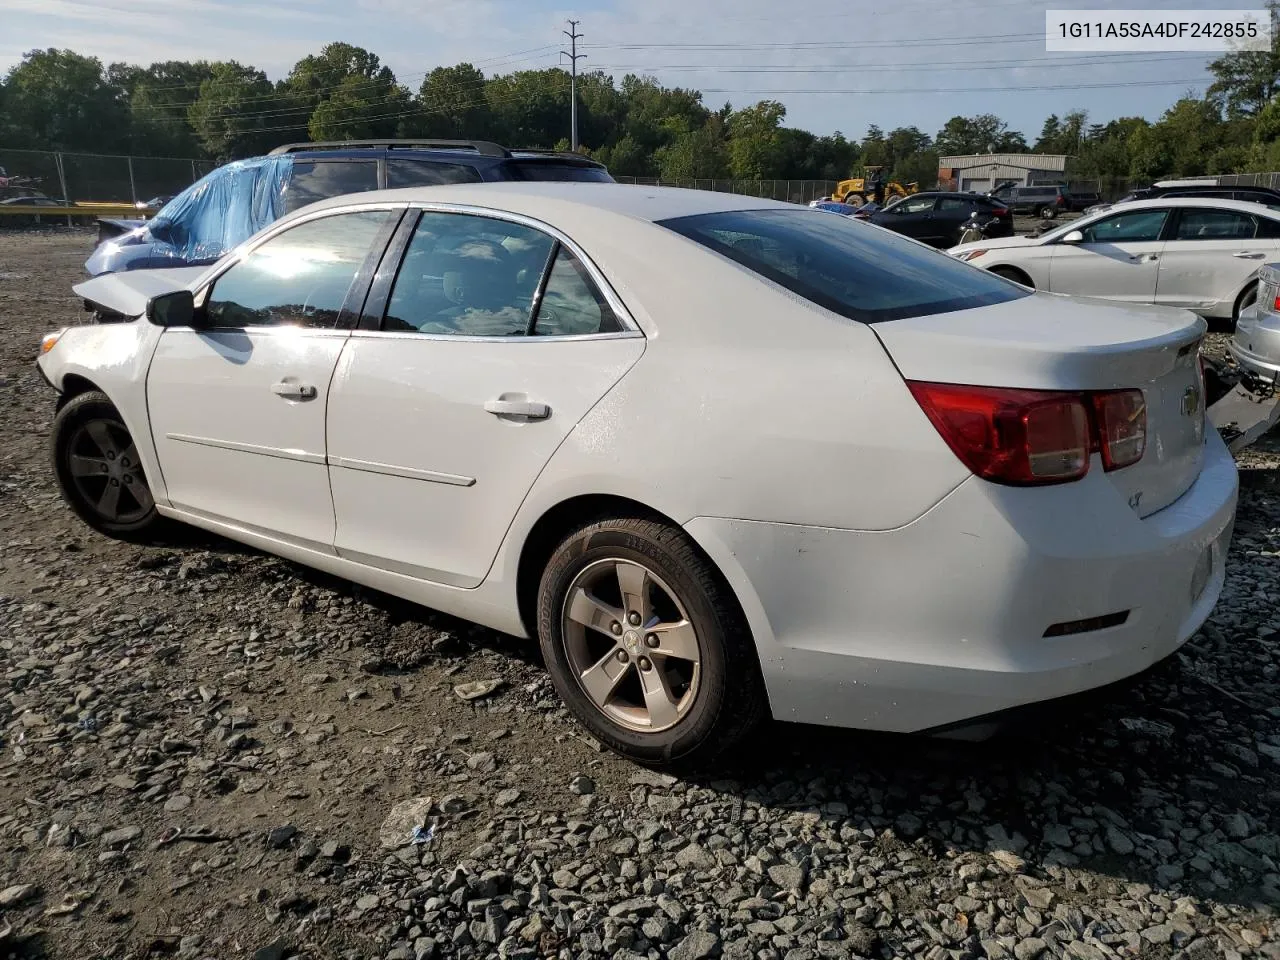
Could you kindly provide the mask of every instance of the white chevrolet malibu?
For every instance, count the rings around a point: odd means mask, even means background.
[[[211,268],[114,274],[77,286],[99,320],[45,337],[38,366],[61,395],[51,441],[56,478],[68,503],[89,525],[114,536],[150,539],[175,519],[508,633],[537,638],[558,691],[578,719],[606,745],[643,763],[696,763],[740,740],[761,717],[892,731],[930,731],[1133,675],[1175,651],[1205,620],[1220,593],[1237,492],[1235,464],[1206,421],[1197,349],[1206,325],[1188,311],[1073,301],[1030,290],[867,224],[788,204],[707,192],[596,184],[485,184],[362,194],[316,204],[272,225]]]

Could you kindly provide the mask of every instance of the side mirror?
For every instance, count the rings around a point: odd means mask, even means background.
[[[195,326],[195,310],[193,293],[188,290],[179,290],[153,297],[147,304],[146,315],[149,322],[162,327],[188,327]]]
[[[1059,242],[1070,244],[1078,244],[1084,242],[1084,233],[1080,230],[1073,230],[1060,238]]]
[[[172,225],[170,221],[160,218],[152,218],[147,225],[147,229],[153,239],[157,240],[163,243],[170,243],[172,236]]]

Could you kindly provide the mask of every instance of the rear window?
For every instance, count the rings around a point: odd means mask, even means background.
[[[595,182],[611,183],[615,181],[605,168],[553,161],[521,160],[510,163],[509,167],[512,179],[522,181]]]
[[[482,178],[477,170],[470,165],[409,159],[394,158],[387,161],[387,174],[388,188],[394,188],[481,182]]]
[[[753,210],[699,215],[660,221],[666,227],[730,259],[810,301],[858,322],[871,323],[950,312],[1010,301],[1031,295],[1026,289],[888,231],[844,217],[836,217],[803,208],[791,210]]]
[[[371,160],[295,160],[284,194],[285,213],[291,212],[313,202],[341,195],[378,190],[377,163]]]

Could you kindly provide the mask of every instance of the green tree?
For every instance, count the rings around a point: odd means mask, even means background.
[[[761,179],[777,177],[780,164],[782,140],[779,127],[786,114],[785,107],[777,101],[763,100],[754,105],[734,112],[729,119],[729,166],[733,177],[739,179]]]
[[[991,113],[969,118],[958,116],[951,118],[938,133],[935,139],[935,146],[940,155],[961,155],[993,153],[1017,153],[1026,152],[1028,148],[1025,139],[1021,133],[1009,130],[1007,124]]]
[[[722,124],[716,117],[699,128],[677,135],[672,142],[656,151],[655,158],[660,177],[666,180],[687,181],[697,179],[723,178],[730,175],[729,157]]]
[[[642,148],[638,142],[628,135],[624,137],[612,146],[605,146],[592,151],[592,157],[605,164],[615,176],[647,177],[656,175],[656,165],[652,154]]]
[[[1208,89],[1206,97],[1220,101],[1230,117],[1252,117],[1261,112],[1280,91],[1280,4],[1273,0],[1267,4],[1272,26],[1272,41],[1269,51],[1237,51],[1225,54],[1212,62],[1208,67],[1215,79]]]
[[[198,96],[189,109],[188,114],[191,125],[203,148],[210,157],[221,161],[263,153],[282,138],[280,133],[271,129],[279,124],[280,116],[263,113],[262,104],[270,100],[275,90],[262,71],[230,61],[211,64],[209,78],[202,82]]]
[[[485,91],[486,80],[483,72],[467,62],[450,67],[438,67],[432,70],[424,80],[419,91],[418,100],[421,110],[421,132],[428,136],[449,139],[483,139],[491,136],[492,119]]]
[[[313,110],[308,123],[308,131],[313,141],[370,139],[398,136],[410,122],[413,114],[411,99],[407,91],[397,85],[379,91],[372,89],[365,80],[353,76],[345,79]]]
[[[129,120],[122,89],[109,81],[100,60],[70,51],[51,49],[29,51],[5,78],[5,113],[14,144],[29,148],[120,152],[128,147]]]
[[[191,105],[198,97],[201,84],[212,76],[212,66],[207,62],[166,61],[153,64],[145,69],[124,64],[113,64],[108,72],[126,93],[130,118],[130,149],[132,153],[151,156],[194,157],[202,152],[200,143],[188,119]],[[268,101],[257,105],[261,110],[270,109],[275,103]]]
[[[558,67],[541,70],[521,71],[491,78],[485,88],[487,104],[492,116],[494,139],[510,147],[550,148],[559,140],[568,135],[570,127],[570,77],[566,71]]]

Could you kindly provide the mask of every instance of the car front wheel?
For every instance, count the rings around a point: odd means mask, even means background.
[[[682,531],[657,521],[621,517],[599,520],[569,535],[555,550],[541,578],[538,608],[538,631],[542,651],[557,690],[575,717],[602,743],[626,757],[649,765],[693,767],[736,745],[764,716],[766,700],[753,641],[740,609],[721,578]]]
[[[93,391],[78,395],[63,406],[55,418],[51,438],[50,453],[56,480],[65,501],[85,523],[108,536],[132,540],[145,539],[155,534],[161,522],[134,442],[118,411],[104,393]]]

